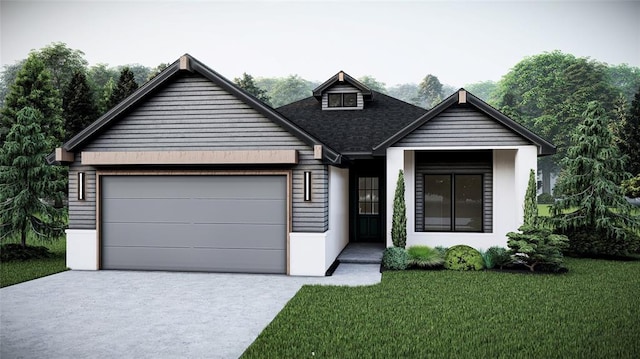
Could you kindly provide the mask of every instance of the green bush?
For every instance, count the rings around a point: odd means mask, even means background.
[[[622,182],[622,189],[624,192],[625,196],[629,197],[630,198],[636,198],[640,197],[640,174],[637,175],[637,176]]]
[[[507,232],[509,252],[514,259],[514,263],[521,264],[534,271],[538,265],[543,265],[545,269],[552,268],[561,268],[563,260],[562,251],[568,247],[568,240],[566,236],[557,234],[553,234],[551,230],[542,227],[528,226],[521,226],[518,232]]]
[[[408,258],[408,266],[414,266],[420,268],[433,268],[441,266],[444,262],[444,258],[438,250],[427,246],[412,246],[407,249]]]
[[[463,245],[457,245],[449,248],[446,252],[444,266],[446,269],[457,270],[480,270],[484,268],[484,261],[482,256],[479,251],[469,246]]]
[[[22,247],[22,245],[17,243],[8,243],[0,246],[0,262],[17,261],[25,261],[33,259],[40,259],[51,258],[52,254],[47,247],[41,246],[30,246]]]
[[[537,198],[537,203],[540,204],[552,204],[554,203],[554,199],[552,195],[548,193],[541,193]]]
[[[597,230],[593,228],[578,228],[580,229],[568,230],[563,232],[568,238],[569,245],[565,254],[576,257],[625,257],[640,252],[640,236],[630,230],[625,230],[623,235],[617,236],[608,235],[605,230]]]
[[[437,246],[433,248],[438,251],[443,258],[444,258],[448,249],[447,247],[441,246]]]
[[[383,253],[382,264],[385,269],[396,270],[405,270],[408,265],[408,255],[407,251],[403,248],[399,247],[387,247]]]
[[[491,269],[498,267],[502,270],[505,265],[512,263],[512,259],[511,257],[505,248],[497,246],[493,246],[483,253],[483,257],[486,268]]]

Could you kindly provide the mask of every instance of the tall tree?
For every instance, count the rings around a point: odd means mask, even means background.
[[[151,69],[149,74],[147,78],[147,82],[155,77],[165,69],[171,65],[171,63],[160,63],[160,64],[155,67],[156,68]]]
[[[4,100],[8,93],[11,86],[14,82],[20,69],[21,69],[25,61],[26,60],[22,60],[10,65],[4,65],[2,72],[0,76],[0,108],[4,106]]]
[[[632,67],[626,64],[619,64],[621,65],[607,67],[607,72],[609,79],[609,83],[624,95],[628,103],[632,102],[637,89],[640,87],[640,68],[636,67]]]
[[[393,97],[414,105],[424,107],[424,103],[420,98],[418,85],[413,83],[407,83],[394,86],[388,89],[388,94]]]
[[[63,108],[64,112],[66,137],[68,140],[98,118],[98,110],[94,100],[92,91],[83,72],[76,72],[64,94],[63,101]]]
[[[130,95],[138,89],[138,85],[135,80],[134,73],[127,67],[125,67],[121,70],[119,79],[117,84],[110,96],[109,101],[109,109],[119,103]]]
[[[65,43],[59,42],[55,42],[43,48],[36,52],[37,56],[42,60],[49,71],[51,75],[51,82],[61,95],[64,91],[73,77],[74,73],[81,71],[85,71],[88,63],[84,58],[84,54],[82,51],[69,48]]]
[[[471,93],[486,102],[491,103],[492,101],[492,97],[498,86],[496,82],[488,80],[489,81],[483,81],[465,85],[464,88]]]
[[[56,166],[49,166],[46,162],[45,158],[51,151],[48,135],[43,131],[43,123],[47,127],[46,120],[40,111],[31,107],[27,106],[16,112],[16,120],[13,124],[0,151],[0,239],[12,237],[19,237],[22,247],[26,247],[29,232],[41,237],[52,238],[62,235],[64,227],[63,210],[55,208],[41,199],[45,198],[61,200],[65,184],[63,168]]]
[[[279,79],[268,94],[274,107],[279,107],[299,100],[310,96],[314,87],[314,83],[306,80],[297,75],[291,75],[287,77]]]
[[[429,73],[421,82],[419,85],[419,95],[423,102],[426,108],[431,108],[440,102],[443,98],[443,86],[437,77]]]
[[[556,186],[559,199],[551,206],[552,220],[556,227],[568,235],[570,240],[570,250],[576,254],[607,254],[614,255],[627,254],[627,250],[635,250],[636,244],[632,243],[631,238],[638,223],[631,215],[631,206],[625,199],[620,183],[631,176],[625,170],[625,159],[616,146],[608,124],[609,119],[605,110],[597,101],[591,101],[583,114],[584,120],[577,127],[571,137],[571,145],[567,151],[567,157],[562,161],[563,170]]]
[[[143,84],[147,82],[152,71],[150,68],[140,64],[129,64],[131,65],[120,66],[119,69],[121,71],[126,68],[127,68],[133,73],[134,77],[134,81],[137,83],[138,87],[142,86]]]
[[[640,175],[640,86],[639,86],[629,110],[625,123],[621,130],[621,151],[629,157],[626,169],[633,175]]]
[[[62,115],[62,102],[59,94],[52,84],[49,72],[42,61],[36,54],[32,53],[25,61],[7,95],[0,115],[0,143],[6,138],[8,131],[17,121],[17,112],[26,107],[30,107],[39,111],[45,121],[41,125],[41,130],[53,150],[55,146],[64,140],[64,129]]]
[[[254,96],[261,101],[266,102],[264,103],[270,104],[270,100],[266,90],[257,86],[253,77],[247,73],[243,73],[242,78],[235,78],[234,81],[238,86]]]
[[[387,94],[386,84],[377,80],[374,77],[367,75],[364,76],[358,79],[358,81],[370,88],[372,90],[382,93]]]

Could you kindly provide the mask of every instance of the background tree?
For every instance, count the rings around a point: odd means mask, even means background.
[[[45,121],[41,125],[41,130],[44,134],[51,151],[64,140],[64,129],[62,117],[62,102],[59,93],[52,85],[50,75],[43,61],[33,52],[25,61],[7,95],[0,115],[0,143],[5,139],[9,129],[17,122],[17,113],[27,106],[39,111]]]
[[[638,227],[638,221],[631,216],[631,206],[625,199],[619,183],[631,176],[625,170],[625,157],[619,152],[609,128],[606,110],[597,102],[591,101],[584,113],[584,121],[578,125],[571,137],[571,145],[567,151],[567,156],[563,161],[563,170],[556,186],[560,198],[551,206],[552,223],[560,230],[569,236],[571,252],[578,255],[625,255],[630,251],[637,251],[637,236],[633,232]]]
[[[633,175],[640,175],[640,86],[639,86],[629,110],[628,114],[625,118],[626,120],[621,130],[621,151],[629,157],[627,164],[626,170]]]
[[[26,247],[28,232],[40,237],[53,238],[62,235],[65,224],[63,218],[63,210],[55,208],[41,199],[46,198],[61,199],[65,187],[64,174],[61,167],[48,165],[44,158],[52,151],[48,136],[43,130],[42,125],[48,125],[42,114],[37,109],[27,106],[16,113],[16,119],[0,151],[0,239],[12,237],[19,237],[22,247]]]
[[[150,70],[147,80],[148,81],[152,79],[158,75],[158,74],[171,65],[171,63],[161,63],[154,68]]]
[[[405,187],[403,171],[399,170],[394,199],[391,234],[393,245],[396,247],[405,248],[406,244],[407,231],[406,226],[406,206],[404,197],[405,191]]]
[[[120,66],[117,68],[121,71],[127,68],[132,72],[134,76],[134,80],[139,87],[148,81],[150,75],[152,71],[150,68],[140,64],[129,64],[131,65]]]
[[[364,76],[359,78],[358,81],[360,82],[371,89],[371,90],[386,94],[387,94],[386,84],[382,82],[377,81],[374,77],[367,75]]]
[[[254,78],[250,75],[244,72],[241,78],[235,78],[234,81],[238,86],[254,96],[261,101],[266,102],[264,103],[270,104],[270,100],[266,90],[263,89],[256,85]]]
[[[88,63],[84,58],[84,54],[82,51],[69,48],[65,43],[59,42],[55,42],[35,52],[37,56],[42,60],[49,71],[51,75],[51,80],[53,85],[61,95],[65,91],[74,74],[79,71],[85,71]]]
[[[9,65],[4,65],[2,72],[0,75],[0,108],[4,106],[4,100],[8,93],[11,86],[15,80],[19,71],[22,67],[25,61],[26,60],[21,60]]]
[[[65,92],[63,98],[63,106],[65,125],[66,139],[69,139],[86,127],[91,123],[98,118],[98,110],[95,104],[92,91],[83,72],[76,72]]]
[[[422,101],[420,98],[418,85],[413,83],[407,83],[394,86],[388,89],[388,95],[396,98],[408,103],[412,104],[416,106],[425,107]]]
[[[464,88],[468,91],[472,93],[472,94],[486,102],[491,104],[493,101],[493,96],[498,86],[496,82],[488,80],[489,81],[484,81],[465,85]]]
[[[276,108],[302,99],[311,96],[313,89],[318,86],[314,83],[306,80],[297,75],[291,75],[285,78],[278,79],[272,89],[268,91],[268,95],[271,100],[272,106]]]
[[[433,107],[443,99],[443,86],[437,77],[429,73],[421,82],[419,85],[419,97],[423,100],[424,106],[429,109]]]
[[[636,67],[632,67],[626,64],[621,64],[616,66],[608,66],[606,71],[609,79],[609,83],[623,94],[628,104],[629,104],[633,101],[635,93],[640,86],[640,68]]]
[[[130,95],[138,89],[138,85],[134,78],[134,74],[128,67],[124,67],[120,73],[119,79],[117,84],[113,90],[109,99],[109,104],[108,108],[111,108],[119,103]]]

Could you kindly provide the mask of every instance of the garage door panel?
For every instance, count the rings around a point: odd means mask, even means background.
[[[261,250],[257,249],[249,250],[228,249],[224,250],[218,250],[183,248],[156,248],[124,247],[111,247],[103,249],[103,260],[110,263],[110,269],[143,270],[200,271],[257,273],[284,273],[286,269],[286,252],[282,250]]]
[[[138,199],[147,198],[199,198],[242,199],[279,199],[283,184],[281,176],[122,176],[118,177],[111,177],[103,183],[103,199],[115,198],[125,199],[134,198]],[[259,191],[254,188],[249,188],[256,185],[256,178],[260,183]],[[203,181],[202,178],[209,178],[209,181]]]
[[[280,273],[286,273],[287,203],[287,193],[286,176],[107,176],[102,176],[100,205],[101,219],[101,267],[107,269],[169,270]]]
[[[118,246],[136,246],[193,247],[229,248],[278,249],[282,249],[282,238],[286,238],[286,232],[282,225],[265,225],[201,224],[197,225],[166,223],[161,224],[157,227],[139,223],[112,223],[103,230],[103,247]]]
[[[103,223],[136,222],[154,223],[165,222],[190,223],[252,223],[281,224],[286,216],[285,203],[284,199],[264,200],[258,200],[242,199],[238,200],[226,199],[174,199],[159,198],[155,199],[105,199],[103,205]],[[135,216],[130,215],[135,212]],[[242,216],[237,215],[242,212]]]

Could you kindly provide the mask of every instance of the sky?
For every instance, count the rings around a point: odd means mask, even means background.
[[[257,77],[281,77],[296,74],[305,79],[322,82],[342,70],[354,77],[371,76],[389,86],[405,83],[419,83],[428,73],[437,76],[441,82],[455,87],[486,80],[497,81],[525,57],[557,50],[615,65],[623,63],[640,67],[640,1],[492,1],[273,1],[91,1],[0,1],[0,59],[3,66],[27,57],[28,53],[55,42],[65,42],[68,47],[81,50],[90,64],[104,63],[113,66],[136,63],[151,67],[176,60],[187,52],[230,80],[245,72]]]

